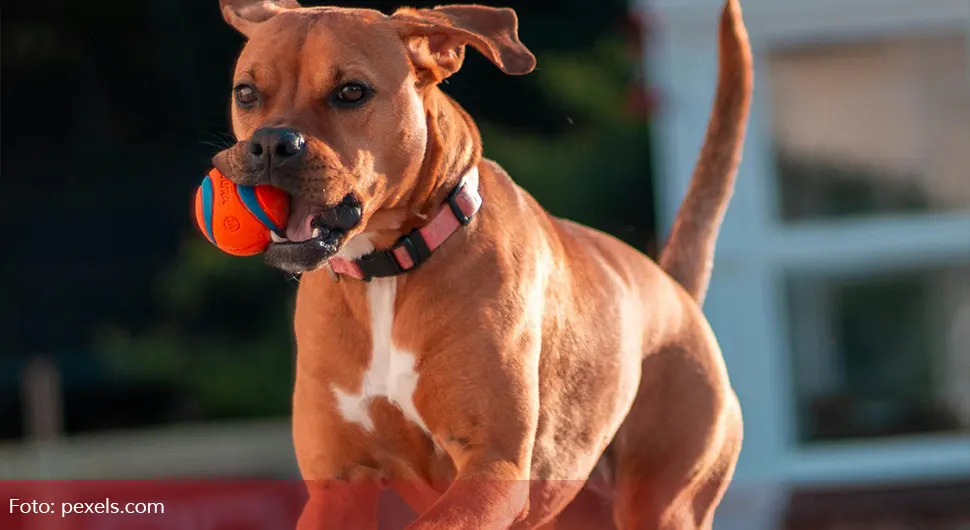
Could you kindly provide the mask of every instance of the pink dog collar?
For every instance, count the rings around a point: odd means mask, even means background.
[[[396,276],[413,270],[430,257],[431,253],[439,247],[461,227],[469,224],[484,202],[479,191],[477,169],[464,176],[451,192],[439,211],[426,226],[415,229],[403,236],[393,245],[387,249],[377,250],[354,260],[337,257],[330,258],[329,264],[333,272],[369,282],[373,278]]]

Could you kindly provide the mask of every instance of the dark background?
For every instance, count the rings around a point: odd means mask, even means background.
[[[67,433],[168,422],[287,415],[291,379],[290,311],[296,283],[253,258],[233,258],[220,253],[195,232],[189,202],[213,154],[229,143],[228,104],[233,61],[244,40],[222,20],[216,0],[156,0],[97,3],[56,0],[5,4],[2,21],[2,178],[0,217],[7,233],[0,268],[0,418],[0,438],[23,436],[21,381],[25,362],[41,355],[59,368]],[[538,57],[538,71],[527,77],[507,77],[472,51],[463,69],[443,87],[478,119],[486,152],[553,212],[609,231],[642,248],[653,248],[653,218],[645,100],[640,71],[638,32],[624,0],[589,1],[502,1],[518,10],[521,38]],[[392,11],[399,2],[361,1],[340,4]],[[404,4],[430,8],[432,1]]]

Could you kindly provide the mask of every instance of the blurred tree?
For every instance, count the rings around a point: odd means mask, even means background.
[[[539,135],[487,120],[479,120],[486,156],[496,160],[550,212],[609,232],[642,249],[653,237],[653,204],[647,131],[644,116],[628,103],[630,90],[639,90],[639,85],[630,83],[637,66],[637,60],[625,53],[625,43],[608,34],[588,50],[577,52],[551,52],[543,55],[541,66],[534,74],[543,95],[556,107],[567,127],[564,132],[554,135]]]
[[[95,348],[103,361],[125,379],[172,385],[185,400],[183,407],[184,419],[280,415],[287,412],[291,387],[293,348],[291,341],[292,296],[297,281],[287,281],[281,274],[266,267],[259,258],[235,258],[223,255],[197,234],[191,234],[170,267],[162,272],[153,285],[154,303],[158,316],[149,327],[133,331],[123,323],[105,325],[96,339]]]

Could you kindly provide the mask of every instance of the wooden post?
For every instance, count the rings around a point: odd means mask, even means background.
[[[24,432],[26,440],[43,442],[57,440],[63,433],[63,399],[60,374],[56,365],[47,358],[42,356],[36,356],[29,360],[22,373],[22,383],[21,387],[24,411]]]

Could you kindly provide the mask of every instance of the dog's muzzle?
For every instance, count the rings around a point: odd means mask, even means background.
[[[318,268],[328,259],[336,254],[347,240],[348,233],[360,223],[362,215],[362,207],[354,194],[348,194],[336,205],[329,207],[318,207],[294,196],[284,238],[276,234],[271,235],[272,241],[265,253],[265,259],[270,265],[291,273],[304,272]]]

